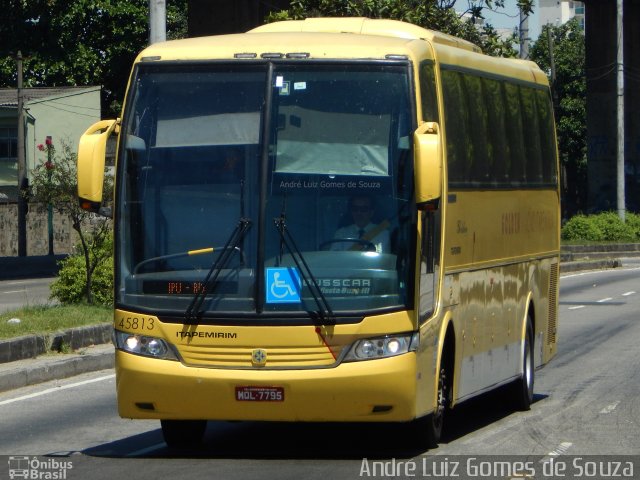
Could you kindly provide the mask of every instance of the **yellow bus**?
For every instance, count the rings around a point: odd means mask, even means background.
[[[556,352],[559,248],[559,179],[554,124],[547,78],[533,62],[488,57],[467,41],[397,21],[356,18],[326,18],[268,24],[242,34],[186,39],[151,45],[136,58],[121,119],[100,122],[86,131],[79,144],[78,188],[81,205],[90,210],[101,209],[105,145],[109,135],[117,135],[116,189],[113,210],[115,234],[115,333],[118,411],[125,418],[160,419],[166,444],[177,447],[201,442],[208,420],[372,422],[403,422],[429,446],[438,445],[446,409],[501,385],[517,407],[527,409],[533,400],[534,370],[548,362]]]

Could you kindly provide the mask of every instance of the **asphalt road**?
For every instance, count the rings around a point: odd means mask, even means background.
[[[8,280],[0,281],[0,313],[21,308],[24,306],[51,304],[53,301],[49,299],[50,292],[49,287],[55,278],[41,278],[14,280]]]
[[[559,352],[549,365],[536,372],[535,401],[529,412],[515,412],[504,405],[500,393],[492,393],[459,406],[447,420],[445,439],[437,449],[424,452],[410,443],[399,425],[242,423],[209,422],[203,448],[177,453],[166,449],[157,421],[131,421],[118,418],[115,405],[115,379],[113,371],[104,371],[0,394],[0,455],[37,455],[42,459],[73,463],[66,473],[68,479],[94,478],[99,479],[215,478],[220,479],[354,479],[368,476],[406,478],[435,476],[436,470],[423,470],[424,461],[441,461],[439,472],[455,478],[450,471],[463,455],[518,455],[517,461],[530,460],[536,469],[578,455],[636,455],[640,453],[640,278],[640,269],[620,269],[563,276],[561,280],[559,332]],[[640,478],[640,465],[637,461],[631,478]],[[0,479],[9,469],[0,464]],[[511,478],[504,475],[484,478]]]

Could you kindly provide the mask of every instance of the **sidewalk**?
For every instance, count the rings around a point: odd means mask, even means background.
[[[0,392],[6,391],[51,380],[64,378],[92,371],[113,368],[115,352],[110,340],[112,329],[111,323],[96,326],[84,327],[46,336],[33,335],[7,340],[0,340]],[[628,247],[618,252],[610,252],[606,255],[589,254],[577,247],[568,252],[564,251],[560,269],[561,273],[614,268],[640,263],[640,247],[632,253]],[[30,268],[31,273],[38,270],[40,265],[52,266],[51,259],[38,259]],[[50,353],[59,350],[62,344],[69,345],[75,353],[71,354]]]
[[[107,323],[98,325],[82,327],[46,335],[29,335],[6,340],[0,340],[0,392],[14,389],[51,380],[65,378],[83,373],[114,367],[114,348],[111,342],[112,325]],[[74,353],[69,354],[59,353],[64,344]]]
[[[114,367],[114,347],[110,344],[103,344],[84,348],[73,354],[47,354],[35,358],[15,361],[0,364],[0,392],[11,390],[48,381],[70,377],[89,372],[112,368]]]

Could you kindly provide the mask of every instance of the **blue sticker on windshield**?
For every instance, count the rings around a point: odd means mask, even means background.
[[[301,292],[301,283],[299,274],[295,268],[267,268],[265,273],[266,277],[266,303],[299,303],[301,300],[300,290]]]

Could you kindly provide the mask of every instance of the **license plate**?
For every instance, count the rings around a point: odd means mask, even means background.
[[[235,389],[237,401],[275,402],[279,402],[284,401],[284,389],[281,387],[246,386],[245,386],[237,386]]]

